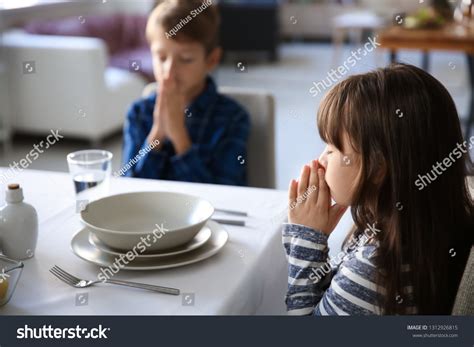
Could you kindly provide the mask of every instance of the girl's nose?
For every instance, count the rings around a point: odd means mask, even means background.
[[[325,170],[327,167],[327,159],[325,154],[326,152],[326,150],[324,150],[319,157],[318,161],[320,165],[324,167]]]

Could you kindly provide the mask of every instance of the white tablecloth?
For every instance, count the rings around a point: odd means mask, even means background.
[[[25,200],[36,207],[40,221],[38,245],[34,258],[27,261],[15,293],[10,303],[0,309],[0,314],[29,315],[222,315],[285,314],[284,297],[287,284],[287,265],[281,241],[281,224],[286,218],[284,211],[287,203],[287,192],[273,190],[126,178],[113,178],[111,182],[111,194],[134,191],[176,191],[200,196],[208,200],[216,207],[245,211],[249,213],[246,227],[224,226],[229,233],[229,241],[217,255],[199,263],[172,269],[152,271],[120,271],[114,278],[179,288],[183,294],[179,296],[164,295],[137,289],[103,284],[83,289],[75,289],[61,282],[47,271],[56,264],[76,275],[88,279],[96,279],[98,267],[80,259],[72,253],[70,245],[72,236],[82,228],[76,208],[73,184],[68,174],[42,171],[25,170],[15,176],[14,181],[20,183],[24,190]],[[5,185],[0,185],[0,202],[3,206]],[[185,294],[192,294],[185,299]],[[7,170],[2,168],[0,174]]]

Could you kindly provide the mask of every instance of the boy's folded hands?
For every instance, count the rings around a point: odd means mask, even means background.
[[[160,149],[166,136],[165,127],[164,120],[165,122],[165,116],[159,116],[164,114],[164,108],[163,99],[160,94],[155,104],[153,115],[153,125],[148,138],[148,142],[151,143],[155,140],[159,140],[161,144],[157,147],[154,149]]]
[[[289,223],[300,224],[320,231],[327,235],[332,232],[348,207],[336,204],[331,207],[331,197],[328,185],[325,180],[325,169],[319,164],[318,160],[313,160],[310,164],[303,167],[299,180],[291,180],[289,188],[289,208],[288,217]]]
[[[174,145],[176,153],[180,154],[186,151],[191,145],[191,141],[185,125],[185,113],[184,111],[186,106],[184,93],[180,90],[175,79],[170,77],[162,80],[160,84],[160,90],[158,94],[158,98],[156,102],[153,116],[154,120],[152,128],[149,137],[149,141],[159,140],[162,145],[165,138],[169,138]]]

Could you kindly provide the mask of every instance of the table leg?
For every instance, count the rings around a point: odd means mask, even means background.
[[[471,128],[473,127],[474,123],[474,55],[472,54],[467,54],[468,67],[469,71],[470,89],[471,89],[470,102],[469,113],[466,122],[465,127],[465,140],[468,140],[470,136],[471,132]]]
[[[427,51],[423,51],[422,54],[422,69],[428,72],[429,70],[429,63],[430,61],[429,56],[429,52]]]
[[[339,64],[339,63],[341,59],[341,53],[343,46],[346,33],[345,28],[335,27],[333,30],[332,34],[333,50],[333,60],[332,60],[335,64]]]
[[[2,144],[0,144],[0,146],[2,149],[0,153],[0,162],[1,164],[3,160],[3,166],[8,166],[8,161],[10,160],[9,155],[11,152],[12,154],[12,146],[11,139],[9,138],[6,139],[4,139]]]
[[[390,63],[395,63],[397,59],[397,54],[396,50],[390,50]]]

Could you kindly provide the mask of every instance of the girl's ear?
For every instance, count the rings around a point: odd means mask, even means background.
[[[220,62],[222,55],[222,48],[220,47],[216,47],[207,55],[206,59],[206,63],[208,71],[209,72],[211,72]]]

